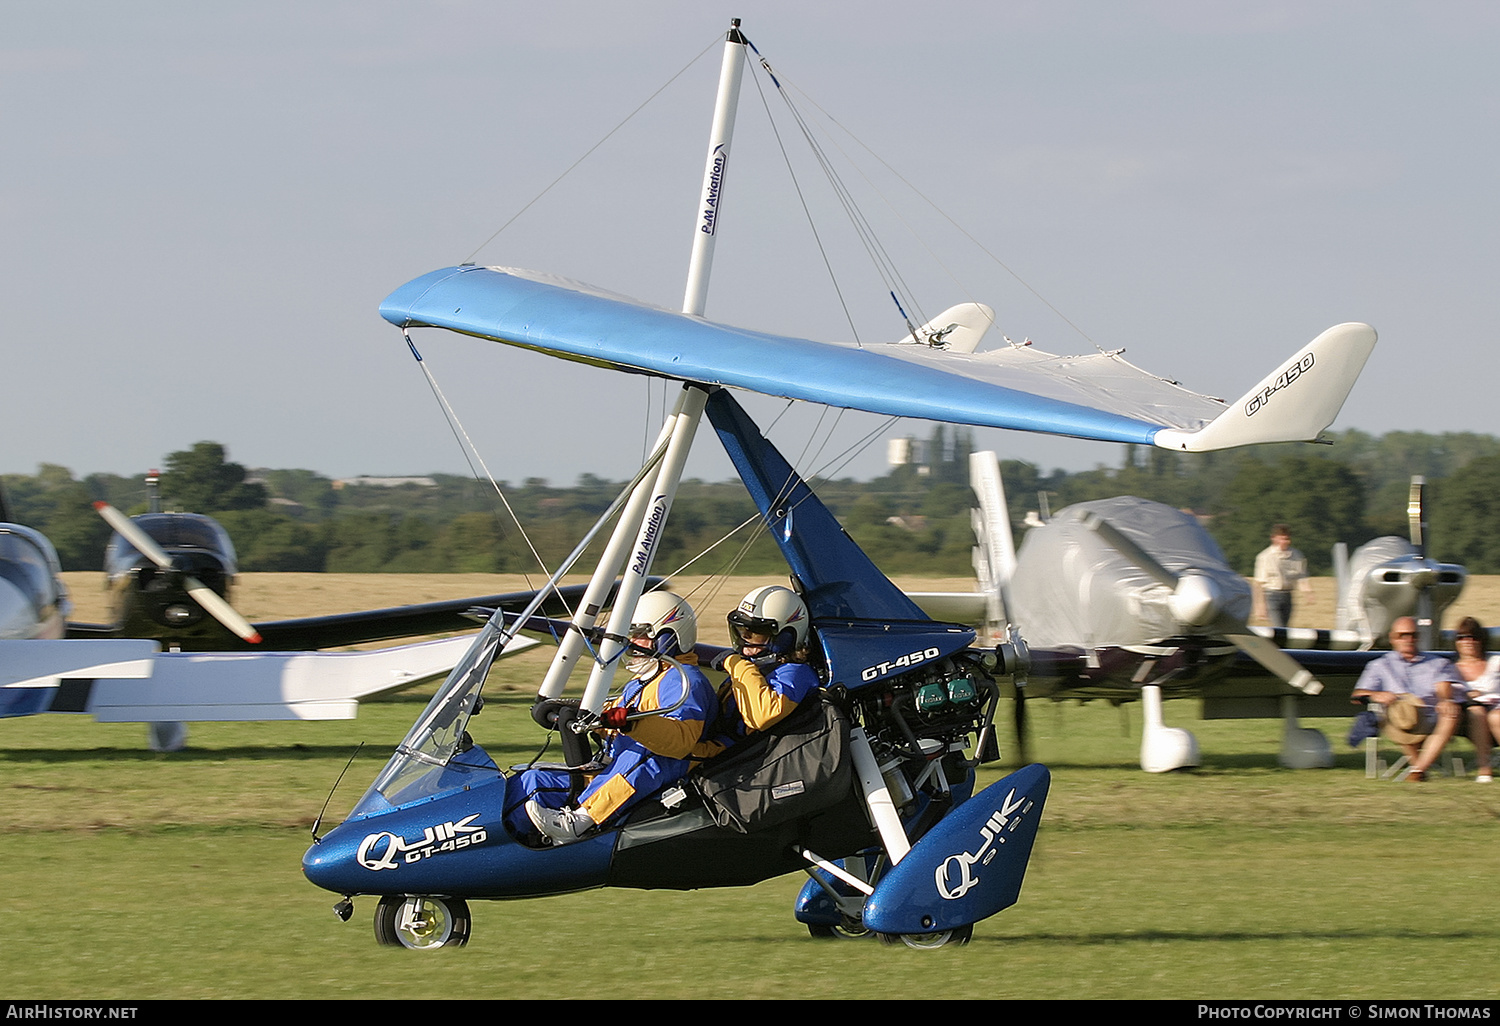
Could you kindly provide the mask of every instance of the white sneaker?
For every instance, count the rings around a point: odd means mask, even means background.
[[[538,830],[555,844],[567,844],[578,840],[595,825],[586,812],[581,809],[551,809],[540,805],[535,799],[527,800],[525,807],[528,817]]]

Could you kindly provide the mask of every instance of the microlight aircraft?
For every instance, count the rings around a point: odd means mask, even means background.
[[[894,344],[864,346],[823,343],[724,326],[703,318],[708,274],[731,157],[730,132],[748,44],[736,22],[728,34],[682,313],[669,311],[553,275],[502,267],[455,266],[432,272],[397,289],[381,306],[383,317],[404,331],[432,326],[593,365],[683,382],[651,456],[593,532],[620,514],[589,588],[600,596],[619,577],[619,598],[601,632],[589,596],[573,617],[538,691],[534,717],[563,731],[585,729],[604,706],[692,438],[705,411],[779,548],[812,618],[813,660],[824,682],[818,707],[837,724],[827,755],[844,784],[814,790],[799,779],[763,785],[773,806],[785,796],[808,800],[763,826],[728,820],[708,795],[718,769],[710,762],[618,822],[562,847],[536,847],[503,823],[523,777],[496,764],[470,732],[489,660],[533,621],[531,611],[492,619],[347,818],[308,848],[302,866],[310,881],[342,896],[334,911],[347,920],[356,895],[376,895],[375,933],[380,942],[421,949],[463,944],[470,934],[469,900],[519,898],[606,886],[685,888],[744,885],[801,868],[810,875],[794,914],[816,936],[868,936],[921,948],[965,942],[975,924],[1016,902],[1051,780],[1047,768],[1033,764],[978,790],[975,769],[1000,757],[993,726],[1001,676],[1014,670],[1014,646],[976,648],[973,627],[932,619],[874,566],[730,394],[728,387],[872,412],[1196,450],[1267,441],[1313,439],[1331,422],[1375,342],[1371,328],[1351,323],[1328,330],[1229,406],[1140,371],[1112,354],[1067,359],[1018,348],[978,351],[993,312],[977,303],[954,307]],[[587,649],[591,669],[573,717],[550,716]]]

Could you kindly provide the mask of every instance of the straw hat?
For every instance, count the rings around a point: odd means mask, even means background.
[[[1431,733],[1432,725],[1427,715],[1428,707],[1419,697],[1409,694],[1402,694],[1385,706],[1385,735],[1400,744],[1418,744]]]

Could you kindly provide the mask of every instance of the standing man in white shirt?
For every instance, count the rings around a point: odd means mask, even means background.
[[[1273,627],[1288,627],[1291,621],[1294,590],[1300,590],[1305,597],[1311,593],[1306,560],[1300,551],[1292,547],[1289,527],[1283,523],[1273,525],[1269,546],[1260,552],[1256,558],[1253,581],[1255,588],[1255,612],[1266,619]]]

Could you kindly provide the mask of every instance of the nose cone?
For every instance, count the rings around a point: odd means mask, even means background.
[[[354,858],[355,852],[336,838],[332,844],[326,836],[321,842],[315,842],[305,853],[302,860],[303,873],[310,882],[318,886],[337,893],[349,893],[357,890],[360,882]]]
[[[1169,609],[1175,619],[1185,628],[1201,628],[1212,624],[1218,617],[1223,606],[1223,594],[1217,582],[1210,577],[1189,571],[1180,577],[1168,602]]]

